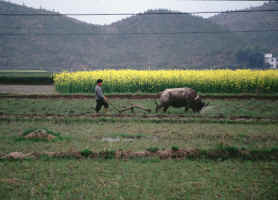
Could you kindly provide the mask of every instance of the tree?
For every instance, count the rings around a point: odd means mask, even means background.
[[[237,62],[242,65],[244,65],[250,68],[262,68],[265,66],[264,61],[264,55],[263,51],[257,48],[245,48],[247,49],[242,49],[237,52],[236,55]]]
[[[260,68],[264,67],[264,54],[260,52],[254,52],[250,55],[249,56],[249,65],[250,63],[249,67],[252,68]]]

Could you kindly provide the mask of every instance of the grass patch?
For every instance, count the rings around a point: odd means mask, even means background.
[[[66,160],[45,160],[13,162],[0,162],[0,198],[3,199],[71,199],[94,199],[98,200],[107,199],[128,199],[133,200],[159,199],[163,200],[174,199],[215,199],[219,198],[224,199],[261,199],[276,200],[278,196],[277,176],[278,172],[277,162],[248,161],[228,160],[224,161],[200,160],[184,160],[180,161],[170,160],[161,161],[156,159],[134,160],[123,162],[116,160]]]
[[[219,143],[221,144],[218,144],[216,149],[221,151],[226,152],[233,154],[238,154],[239,152],[238,146],[237,148],[236,146],[224,145],[223,143]]]
[[[172,145],[171,150],[175,152],[175,151],[179,151],[179,147],[177,146],[173,146]]]
[[[115,150],[111,150],[108,149],[104,150],[100,152],[99,153],[100,157],[104,159],[111,159],[115,158],[115,155],[116,151]]]
[[[87,157],[88,157],[94,153],[92,151],[88,149],[84,149],[84,150],[80,152],[82,156]]]
[[[150,147],[146,149],[148,151],[152,153],[155,153],[159,151],[159,148],[157,147]]]

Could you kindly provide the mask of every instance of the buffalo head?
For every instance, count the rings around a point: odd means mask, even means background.
[[[199,112],[203,109],[202,108],[209,105],[209,103],[204,103],[201,99],[199,95],[197,95],[194,100],[193,112]]]

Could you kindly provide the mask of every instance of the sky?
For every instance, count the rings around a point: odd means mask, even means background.
[[[176,11],[186,12],[213,11],[220,11],[233,10],[253,7],[262,5],[264,2],[252,1],[212,1],[180,0],[5,0],[10,2],[19,4],[23,4],[29,7],[38,8],[42,8],[62,13],[136,13],[143,12],[150,9],[168,9]],[[74,16],[74,18],[84,21],[88,23],[104,25],[102,24],[110,24],[117,21],[129,16]],[[209,17],[209,14],[203,14],[202,17]]]

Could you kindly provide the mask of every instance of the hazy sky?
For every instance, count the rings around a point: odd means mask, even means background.
[[[30,7],[39,8],[41,7],[49,10],[53,10],[58,11],[62,13],[136,13],[145,11],[149,9],[159,9],[157,8],[169,9],[177,11],[187,12],[206,11],[219,11],[240,9],[245,8],[259,6],[263,4],[263,2],[241,1],[204,1],[172,0],[9,0],[7,1],[20,4],[24,4]],[[128,16],[75,16],[73,17],[89,23],[98,24],[108,24],[112,23]]]

